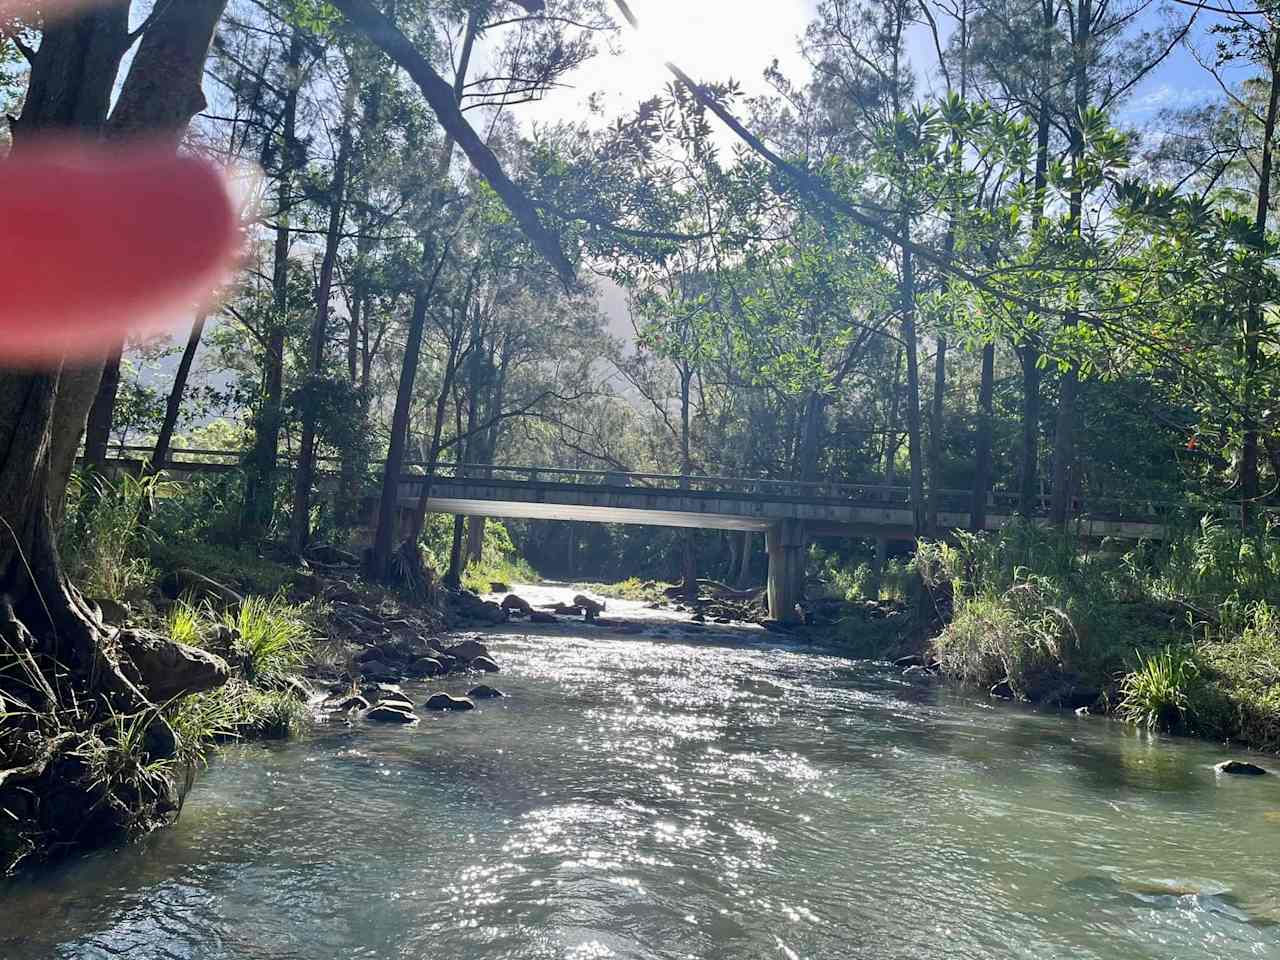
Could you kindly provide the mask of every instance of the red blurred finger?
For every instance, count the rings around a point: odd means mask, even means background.
[[[62,358],[87,359],[104,354],[125,335],[154,335],[185,321],[229,278],[241,246],[240,222],[224,172],[203,159],[175,155],[171,147],[115,147],[64,143],[53,145],[28,145],[0,165],[0,365],[54,365]]]

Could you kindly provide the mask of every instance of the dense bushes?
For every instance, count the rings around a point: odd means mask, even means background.
[[[1099,704],[1143,725],[1242,741],[1267,749],[1280,749],[1280,543],[1269,528],[1248,534],[1207,519],[1159,544],[1141,543],[1122,549],[1112,542],[1090,550],[1072,538],[1021,523],[991,535],[958,534],[954,543],[922,544],[915,565],[931,589],[947,583],[954,594],[954,614],[933,645],[947,673],[983,685],[1005,684],[1016,697],[1044,701],[1096,692]]]

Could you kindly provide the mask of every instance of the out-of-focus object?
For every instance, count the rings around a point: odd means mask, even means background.
[[[110,145],[63,139],[20,144],[0,165],[0,365],[36,367],[101,356],[125,336],[157,334],[189,320],[194,311],[206,305],[235,268],[242,242],[239,213],[224,170],[201,158],[174,154],[172,145]]]
[[[0,18],[4,18],[28,15],[41,15],[48,17],[68,14],[77,9],[98,4],[104,0],[0,0]]]

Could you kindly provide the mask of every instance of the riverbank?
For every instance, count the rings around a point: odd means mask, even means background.
[[[984,537],[961,536],[955,544],[922,544],[915,566],[931,596],[942,595],[950,612],[940,630],[920,651],[927,671],[987,690],[993,697],[1116,716],[1134,725],[1241,745],[1274,754],[1280,750],[1280,550],[1266,532],[1251,536],[1206,523],[1163,544],[1085,546],[1035,528],[1015,527]]]

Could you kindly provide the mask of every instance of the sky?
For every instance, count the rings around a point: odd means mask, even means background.
[[[544,123],[582,118],[589,94],[601,90],[605,116],[614,117],[628,113],[641,102],[661,92],[671,78],[663,66],[663,57],[674,61],[702,81],[738,80],[748,95],[762,94],[768,89],[761,76],[776,57],[787,75],[804,76],[807,70],[798,50],[798,40],[816,10],[816,0],[779,0],[751,3],[740,0],[630,0],[630,5],[641,26],[640,34],[626,27],[617,39],[618,55],[603,52],[569,78],[573,88],[556,91],[540,104],[520,107],[524,122]]]
[[[521,122],[542,124],[563,120],[579,120],[586,114],[586,102],[592,91],[603,91],[604,117],[612,118],[629,113],[638,103],[662,91],[671,78],[661,63],[665,56],[702,81],[738,80],[748,96],[769,92],[761,74],[777,58],[785,75],[802,82],[809,69],[798,48],[799,39],[816,14],[817,0],[777,0],[767,3],[747,3],[742,0],[629,0],[642,28],[639,34],[626,27],[616,40],[621,54],[602,53],[570,77],[571,89],[556,90],[541,103],[520,106]],[[1188,105],[1216,92],[1215,84],[1185,49],[1178,49],[1135,90],[1117,119],[1127,124],[1148,125],[1166,108]],[[907,43],[909,56],[916,64],[931,64],[934,58],[931,42],[922,32]],[[1208,15],[1203,15],[1194,34],[1200,37],[1199,46],[1208,49],[1202,27],[1208,25]],[[1186,8],[1174,7],[1175,14]]]

